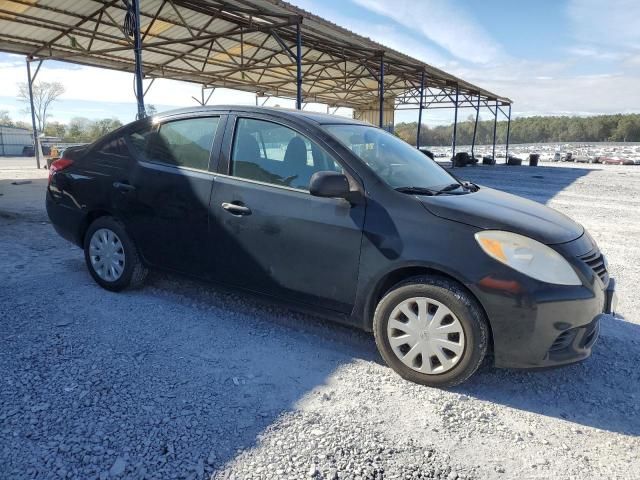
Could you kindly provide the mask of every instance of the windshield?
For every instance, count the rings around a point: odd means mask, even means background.
[[[402,140],[383,130],[371,126],[350,124],[337,124],[335,125],[325,125],[325,129],[352,151],[361,159],[384,181],[393,188],[412,187],[430,189],[438,189],[458,182],[434,161],[418,150]]]

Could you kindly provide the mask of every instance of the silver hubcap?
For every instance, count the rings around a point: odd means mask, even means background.
[[[92,267],[96,273],[101,279],[111,282],[118,280],[124,271],[125,259],[124,249],[121,241],[117,235],[110,229],[99,229],[92,235],[89,246],[90,250],[89,254]]]
[[[460,360],[464,352],[465,340],[464,332],[460,322],[450,309],[443,304],[433,299],[425,297],[413,297],[403,301],[393,309],[388,322],[387,333],[389,342],[395,354],[405,365],[414,370],[426,374],[440,374],[451,370]]]

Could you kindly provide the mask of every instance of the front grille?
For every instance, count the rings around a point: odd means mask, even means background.
[[[586,254],[581,256],[580,259],[586,263],[598,276],[602,281],[605,285],[608,279],[608,274],[606,266],[604,257],[598,249],[596,249]]]

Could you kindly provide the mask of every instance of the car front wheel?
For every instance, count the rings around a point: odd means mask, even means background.
[[[104,288],[113,291],[120,291],[129,287],[137,287],[142,284],[147,274],[147,268],[142,264],[135,246],[122,224],[113,217],[105,216],[97,219],[90,225],[85,235],[84,246],[85,260],[90,273],[96,282]]]
[[[420,384],[437,387],[450,387],[466,381],[478,368],[486,355],[489,342],[489,331],[484,313],[474,298],[456,282],[440,276],[424,276],[410,279],[395,286],[379,302],[374,315],[373,328],[377,346],[386,363],[405,379]]]

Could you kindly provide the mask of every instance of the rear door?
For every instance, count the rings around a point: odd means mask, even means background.
[[[127,178],[117,179],[112,186],[117,193],[119,214],[124,219],[144,258],[153,265],[201,276],[207,276],[210,258],[207,240],[209,221],[208,208],[214,177],[210,170],[216,167],[217,155],[210,152],[218,152],[223,133],[225,117],[220,115],[173,118],[132,133],[127,137],[128,145],[135,158]]]
[[[353,205],[343,199],[322,198],[311,196],[308,190],[309,180],[315,171],[343,171],[343,167],[328,149],[287,122],[275,122],[268,117],[255,114],[229,120],[219,170],[211,200],[211,213],[210,245],[215,246],[214,268],[219,279],[251,290],[347,313],[351,311],[356,291],[361,240],[365,209],[364,203]],[[358,184],[352,176],[355,189]]]

